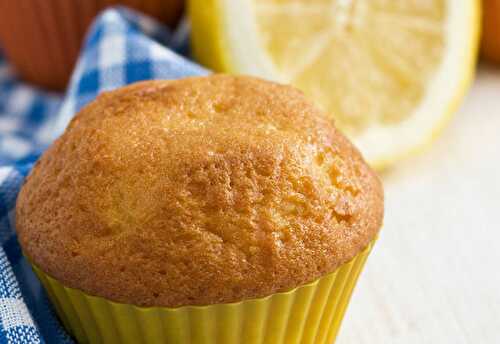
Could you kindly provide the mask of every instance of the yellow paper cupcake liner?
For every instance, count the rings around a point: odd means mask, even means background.
[[[373,245],[373,242],[353,259],[336,270],[312,283],[299,287],[288,292],[278,293],[262,298],[242,301],[237,303],[202,306],[188,306],[176,308],[154,307],[141,307],[113,302],[100,297],[92,296],[78,290],[66,287],[34,266],[35,271],[47,291],[64,326],[81,343],[129,343],[222,344],[307,344],[330,344],[334,342],[355,284]]]

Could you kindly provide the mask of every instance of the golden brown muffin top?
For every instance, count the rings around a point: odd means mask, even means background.
[[[147,81],[102,94],[75,117],[65,132],[43,155],[33,169],[19,195],[16,210],[19,239],[24,251],[38,267],[68,286],[116,301],[145,306],[167,306],[198,305],[233,302],[288,290],[316,279],[350,260],[373,240],[381,226],[383,214],[383,193],[380,181],[348,140],[296,89],[254,78],[216,75],[172,81]]]

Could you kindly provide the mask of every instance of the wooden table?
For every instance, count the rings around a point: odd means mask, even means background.
[[[338,344],[392,344],[453,343],[488,344],[500,343],[500,70],[481,65],[474,85],[452,122],[435,144],[422,155],[407,160],[383,175],[386,193],[386,217],[383,231],[358,285],[338,339]]]

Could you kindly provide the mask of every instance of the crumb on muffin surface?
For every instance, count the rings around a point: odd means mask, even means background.
[[[19,195],[16,210],[17,231],[23,250],[39,268],[68,286],[116,301],[144,306],[163,306],[170,307],[235,302],[291,289],[321,277],[351,259],[373,240],[381,226],[383,214],[383,195],[381,183],[349,141],[298,91],[293,88],[249,77],[215,75],[174,81],[147,81],[102,94],[75,117],[64,134],[46,151],[31,172]]]

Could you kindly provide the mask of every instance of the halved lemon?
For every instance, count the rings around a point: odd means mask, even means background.
[[[294,85],[301,89],[322,107],[361,150],[368,161],[377,167],[382,167],[422,147],[431,141],[453,113],[472,79],[477,54],[480,4],[476,0],[207,0],[191,0],[189,6],[192,28],[192,43],[194,55],[200,62],[216,71],[254,75]]]

